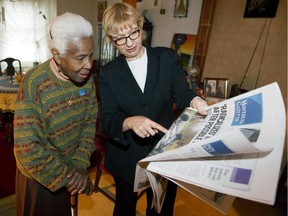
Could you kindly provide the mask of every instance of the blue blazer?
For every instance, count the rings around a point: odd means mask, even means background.
[[[122,132],[123,121],[128,117],[135,116],[145,116],[158,123],[168,129],[175,119],[175,115],[172,106],[176,102],[177,110],[182,111],[189,106],[191,101],[197,94],[190,89],[180,62],[179,57],[175,51],[169,48],[161,47],[151,48],[146,46],[146,50],[148,57],[148,65],[146,82],[143,94],[137,83],[123,55],[119,56],[101,68],[99,80],[100,87],[101,107],[101,120],[103,131],[110,139],[107,145],[106,150],[105,166],[112,174],[125,181],[132,184],[134,183],[135,171],[136,165],[138,161],[146,157],[164,134],[160,133],[153,137],[143,138],[138,137],[132,130]]]

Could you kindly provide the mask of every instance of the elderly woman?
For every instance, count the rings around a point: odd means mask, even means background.
[[[70,194],[84,193],[88,195],[93,193],[93,186],[87,174],[87,168],[90,164],[90,157],[94,150],[94,139],[97,108],[95,93],[95,85],[90,75],[92,65],[94,49],[93,32],[91,24],[79,15],[66,13],[53,19],[47,27],[48,44],[52,54],[52,58],[27,72],[22,81],[18,94],[15,109],[14,123],[15,127],[14,134],[15,145],[14,150],[17,165],[16,182],[17,215],[36,215],[46,216],[57,215],[66,216],[71,215],[70,200]]]
[[[104,132],[111,138],[107,144],[107,151],[105,161],[105,166],[112,174],[114,178],[116,186],[116,201],[113,216],[134,216],[136,213],[137,193],[133,192],[133,188],[136,164],[140,160],[146,157],[174,121],[175,117],[172,106],[175,102],[178,110],[181,111],[190,106],[198,110],[200,113],[205,114],[206,102],[196,95],[196,93],[190,89],[176,52],[170,48],[160,47],[156,48],[144,47],[142,43],[143,26],[144,18],[136,9],[128,4],[122,3],[116,3],[105,10],[103,18],[103,27],[106,37],[115,47],[118,51],[120,55],[116,58],[101,68],[99,80],[100,86],[102,121],[102,125]],[[160,215],[173,215],[173,209],[177,186],[169,181],[166,197]],[[147,191],[147,215],[159,215],[151,208],[152,191],[149,187]]]

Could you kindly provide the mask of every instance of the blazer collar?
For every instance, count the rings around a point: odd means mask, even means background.
[[[157,55],[154,54],[152,49],[148,47],[146,47],[147,57],[148,57],[147,74],[146,81],[144,89],[144,95],[137,83],[129,67],[125,57],[122,55],[118,56],[118,66],[119,76],[121,76],[121,79],[130,85],[131,91],[138,95],[139,97],[143,97],[143,96],[148,100],[157,84],[157,79],[159,78],[158,71],[159,66],[158,61]]]
[[[153,93],[153,89],[156,87],[159,76],[158,72],[159,70],[159,65],[157,56],[153,53],[151,48],[147,47],[146,46],[146,50],[148,58],[147,75],[146,82],[144,90],[144,94],[148,96],[149,96]]]

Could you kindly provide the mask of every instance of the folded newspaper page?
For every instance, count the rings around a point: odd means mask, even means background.
[[[165,135],[158,143],[148,156],[137,164],[134,191],[139,191],[151,186],[154,194],[154,200],[153,205],[160,211],[165,194],[166,183],[169,179],[225,214],[232,205],[235,196],[271,205],[274,205],[285,139],[286,115],[285,108],[280,90],[276,82],[263,87],[207,107],[207,116],[201,116],[194,110],[190,108],[185,109],[171,126]]]

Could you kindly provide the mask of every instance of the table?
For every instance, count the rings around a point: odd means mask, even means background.
[[[0,76],[0,139],[7,141],[8,143],[12,143],[13,141],[13,121],[14,111],[15,107],[14,107],[17,95],[18,90],[20,86],[20,85],[16,80],[14,75],[12,78],[13,82],[11,82],[11,78],[12,77],[3,75],[4,76]]]
[[[13,83],[9,82],[11,81],[11,78],[8,76],[2,75],[4,76],[0,76],[0,110],[4,111],[4,112],[8,110],[9,111],[14,110],[14,106],[17,94],[20,84],[16,81],[15,77],[11,77],[13,78]]]

